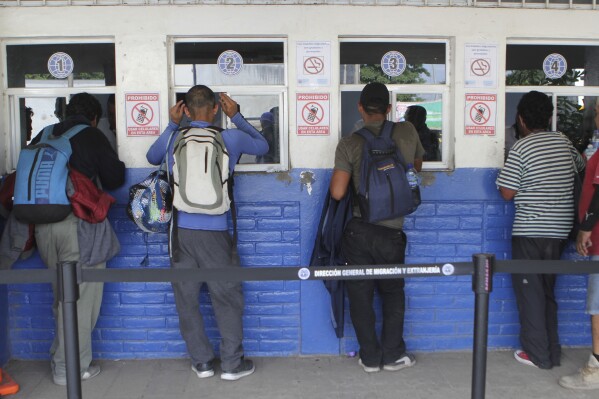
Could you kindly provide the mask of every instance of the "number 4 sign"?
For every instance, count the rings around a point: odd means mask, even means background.
[[[567,62],[564,56],[560,54],[554,53],[549,55],[544,59],[543,64],[543,70],[547,78],[552,79],[557,79],[562,77],[566,73],[567,67]]]

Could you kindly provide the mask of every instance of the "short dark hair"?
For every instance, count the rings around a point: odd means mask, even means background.
[[[200,109],[206,107],[212,108],[216,105],[215,95],[213,91],[208,87],[204,85],[196,85],[189,89],[185,96],[186,106],[191,109]]]
[[[386,116],[389,104],[389,92],[384,84],[377,82],[373,82],[367,84],[363,89],[360,96],[360,103],[365,112],[370,115],[373,114],[382,114]]]
[[[66,117],[74,116],[78,115],[86,117],[89,121],[93,121],[94,119],[99,120],[102,114],[102,107],[99,101],[89,93],[84,92],[73,95],[66,107],[66,111],[65,113]]]
[[[531,91],[523,96],[519,102],[517,108],[518,115],[521,117],[524,123],[529,130],[544,129],[548,128],[553,112],[554,108],[550,97],[545,94],[538,91]]]

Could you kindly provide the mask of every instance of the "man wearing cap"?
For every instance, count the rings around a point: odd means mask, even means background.
[[[387,371],[397,371],[415,364],[415,357],[407,352],[403,334],[405,307],[404,280],[400,279],[367,280],[346,280],[352,321],[360,347],[359,363],[367,373],[378,372],[382,368]],[[385,220],[375,223],[368,223],[361,218],[359,208],[354,206],[354,218],[349,222],[344,231],[341,252],[348,265],[386,264],[404,264],[407,239],[403,230],[403,217]],[[338,201],[344,197],[348,189],[357,191],[360,180],[360,169],[364,139],[356,133],[342,139],[336,149],[334,170],[330,185],[331,196]],[[358,107],[366,128],[376,135],[381,133],[383,123],[391,109],[389,101],[389,92],[383,83],[369,83],[362,90]],[[425,152],[414,126],[406,121],[394,124],[392,136],[406,163],[412,163],[417,171],[421,170],[423,156]],[[375,328],[375,313],[373,307],[374,288],[378,289],[383,308],[383,328],[381,340],[378,339]],[[348,186],[353,180],[353,187]]]

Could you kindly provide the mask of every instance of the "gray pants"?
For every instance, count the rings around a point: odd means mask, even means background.
[[[60,222],[48,224],[38,224],[35,228],[35,237],[40,256],[49,269],[57,269],[57,262],[70,261],[78,262],[80,258],[77,231],[78,219],[71,213],[66,219]],[[79,341],[80,365],[82,372],[88,368],[92,360],[92,339],[91,335],[99,315],[103,292],[103,283],[81,283],[79,287],[80,298],[77,302]],[[56,334],[50,351],[52,358],[53,373],[58,376],[66,376],[66,369],[64,347],[63,314],[62,306],[59,306],[59,300],[57,293],[56,286],[53,286],[54,297],[53,310],[56,322]],[[105,262],[93,266],[93,268],[106,268]]]
[[[242,319],[244,304],[241,282],[219,281],[212,281],[207,284],[221,337],[220,350],[221,368],[226,371],[230,371],[234,369],[240,364],[243,353],[242,341],[243,337],[243,330]],[[205,269],[212,269],[231,268],[233,274],[236,268],[240,267],[239,259],[233,247],[232,239],[227,231],[193,230],[178,228],[178,246],[179,252],[178,261],[171,261],[172,268]],[[214,351],[205,331],[204,323],[199,304],[199,295],[202,282],[183,282],[172,284],[178,313],[180,330],[193,364],[205,363],[214,359]]]

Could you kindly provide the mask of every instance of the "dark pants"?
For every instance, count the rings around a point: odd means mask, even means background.
[[[403,337],[405,306],[404,279],[382,279],[378,280],[347,280],[346,284],[350,307],[350,314],[360,348],[360,357],[364,365],[371,367],[392,363],[401,357],[405,353],[406,347]],[[354,218],[349,222],[344,231],[342,246],[342,254],[348,265],[395,264],[403,264],[405,259],[406,237],[403,231],[375,225],[364,222],[358,218]],[[374,289],[377,288],[382,301],[383,323],[380,344],[375,328],[375,312],[373,308]]]
[[[244,305],[242,286],[240,282],[225,281],[212,281],[207,283],[217,324],[221,335],[220,351],[221,367],[224,371],[230,371],[234,369],[240,364],[243,353],[242,343],[243,335],[242,316]],[[240,266],[237,254],[233,247],[232,239],[227,231],[211,231],[178,229],[178,244],[179,254],[177,262],[171,260],[171,267],[176,268],[199,268],[203,269],[218,268],[231,268],[232,273]],[[172,283],[179,320],[180,331],[185,342],[193,364],[204,363],[214,359],[214,354],[212,346],[206,334],[199,303],[199,294],[202,283],[192,282]]]
[[[521,327],[520,332],[520,339],[522,347],[534,364],[543,369],[548,369],[560,365],[561,347],[559,343],[557,309],[554,290],[557,275],[551,274],[512,274],[512,282],[518,307]],[[512,259],[549,260],[559,260],[567,240],[552,238],[536,238],[513,236],[512,241]]]

